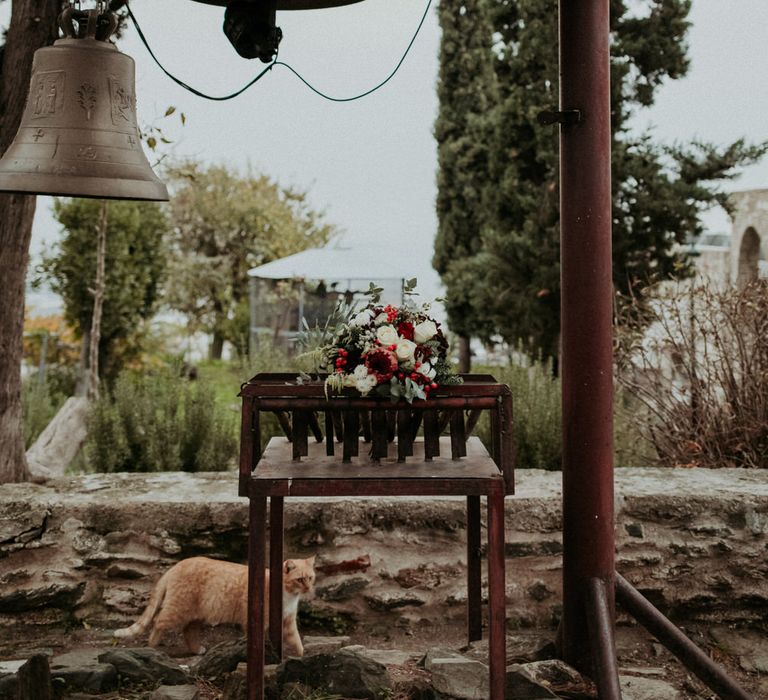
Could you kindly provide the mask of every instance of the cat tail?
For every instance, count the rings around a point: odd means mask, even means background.
[[[112,635],[117,638],[127,638],[132,639],[144,633],[151,623],[161,606],[164,599],[167,587],[167,573],[162,576],[153,590],[146,608],[137,621],[128,627],[114,630]]]

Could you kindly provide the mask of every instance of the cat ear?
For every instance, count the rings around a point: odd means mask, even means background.
[[[284,564],[284,573],[289,573],[296,568],[296,563],[292,560],[286,560]]]
[[[316,559],[316,555],[314,555],[309,558],[306,559],[307,564],[311,567],[314,567],[315,561]]]

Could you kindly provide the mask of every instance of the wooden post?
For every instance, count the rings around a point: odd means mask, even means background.
[[[99,346],[101,335],[101,325],[103,305],[105,293],[105,273],[106,239],[108,215],[108,205],[106,200],[101,200],[99,220],[96,228],[97,240],[96,263],[96,273],[94,286],[92,291],[94,300],[89,338],[89,355],[88,378],[86,383],[88,400],[95,400],[99,396]]]

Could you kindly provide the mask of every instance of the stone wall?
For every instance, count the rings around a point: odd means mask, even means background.
[[[167,567],[181,558],[200,554],[243,561],[246,541],[247,500],[236,498],[236,476],[232,473],[184,474],[170,473],[147,475],[91,475],[65,479],[47,486],[27,484],[0,486],[0,625],[85,622],[92,625],[119,626],[134,618],[143,607],[152,584]],[[617,566],[619,571],[676,620],[750,621],[768,618],[768,471],[619,469],[616,476]],[[461,619],[464,613],[464,500],[455,498],[361,499],[293,499],[286,502],[286,556],[317,554],[319,565],[370,555],[371,567],[363,571],[318,579],[318,594],[308,613],[337,629],[360,620],[392,624],[392,610],[403,627],[424,618],[435,620]],[[506,510],[508,619],[511,626],[552,626],[559,615],[561,553],[560,474],[520,469],[516,496],[508,497]]]

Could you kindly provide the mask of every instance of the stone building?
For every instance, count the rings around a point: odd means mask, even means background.
[[[766,264],[766,242],[768,238],[768,188],[732,193],[729,198],[735,207],[732,218],[732,229],[730,255],[730,282],[742,286],[761,277],[768,276],[768,264]]]

